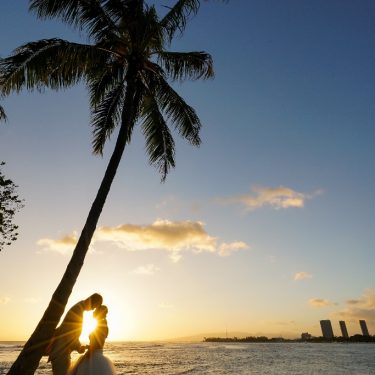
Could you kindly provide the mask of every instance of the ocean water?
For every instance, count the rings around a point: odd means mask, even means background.
[[[286,374],[303,375],[375,375],[375,344],[355,343],[350,344],[330,343],[317,343],[313,344],[303,343],[106,343],[104,354],[114,362],[118,375],[128,374],[151,375],[203,374],[218,375],[231,374],[242,375],[282,375]],[[5,342],[0,342],[0,375],[5,375],[21,349],[23,343]],[[36,374],[52,374],[50,364],[46,362],[46,357],[43,357]],[[74,354],[73,359],[78,357]]]

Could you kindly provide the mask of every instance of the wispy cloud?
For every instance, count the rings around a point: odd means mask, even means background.
[[[109,241],[130,251],[144,250],[149,249],[166,249],[170,251],[180,251],[183,249],[192,249],[197,252],[206,251],[215,252],[216,239],[207,233],[202,222],[184,221],[157,220],[149,225],[141,225],[125,224],[114,227],[102,227],[97,231],[96,240],[101,241]]]
[[[9,303],[10,302],[10,298],[5,296],[4,297],[0,297],[0,305],[5,305]]]
[[[313,298],[308,301],[309,305],[315,308],[319,308],[324,307],[337,305],[337,303],[330,301],[326,299],[318,298]]]
[[[312,194],[298,192],[288,187],[281,186],[277,187],[267,187],[253,186],[250,193],[220,199],[221,203],[237,203],[242,205],[249,210],[254,210],[266,206],[276,209],[297,208],[303,208],[306,200],[310,199],[319,194],[321,194],[321,191],[317,191]]]
[[[153,275],[161,269],[153,264],[146,264],[148,265],[143,265],[138,267],[131,272],[131,273],[139,275],[144,275],[149,276]]]
[[[366,289],[361,297],[357,299],[351,299],[346,301],[346,305],[344,309],[340,311],[334,313],[335,317],[353,322],[358,320],[363,319],[367,321],[371,324],[375,324],[375,288]]]
[[[294,280],[298,281],[312,278],[312,274],[311,274],[307,272],[296,272],[294,276]]]
[[[224,242],[208,234],[203,223],[199,221],[177,221],[163,220],[159,219],[151,224],[146,225],[124,224],[113,227],[104,227],[98,228],[94,236],[92,243],[101,241],[110,243],[118,247],[130,251],[153,250],[157,249],[167,251],[171,259],[176,262],[181,259],[182,253],[188,251],[196,253],[206,252],[215,253],[221,256],[227,256],[236,251],[248,249],[250,247],[243,241]],[[59,240],[49,239],[45,238],[38,241],[38,245],[43,246],[45,250],[56,251],[65,254],[72,250],[77,240],[76,236],[66,236]]]
[[[43,250],[51,252],[55,252],[59,253],[63,255],[70,254],[71,252],[74,248],[78,240],[76,233],[73,233],[75,234],[65,236],[60,239],[55,239],[43,238],[37,241],[37,245],[38,245],[43,248]]]
[[[223,243],[219,245],[218,252],[220,256],[229,256],[234,252],[248,249],[249,247],[245,242],[241,241],[234,241],[236,242],[228,243]]]

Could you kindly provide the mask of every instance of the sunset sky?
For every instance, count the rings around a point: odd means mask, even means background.
[[[213,55],[216,78],[211,81],[174,84],[179,93],[195,108],[203,123],[201,148],[195,149],[176,137],[176,167],[162,184],[156,170],[149,165],[141,132],[137,128],[131,144],[125,152],[83,269],[69,301],[69,306],[95,292],[101,293],[109,309],[110,340],[153,340],[212,333],[241,332],[253,335],[296,337],[303,332],[320,335],[319,319],[332,319],[335,334],[340,335],[338,320],[347,320],[349,335],[360,333],[358,319],[367,319],[370,334],[375,334],[375,162],[375,2],[371,0],[232,0],[228,2],[203,1],[199,14],[190,22],[185,34],[173,44],[172,50],[207,50]],[[9,122],[0,125],[0,160],[7,162],[3,172],[19,186],[19,193],[25,200],[25,208],[15,217],[20,229],[19,241],[0,252],[0,340],[23,340],[28,338],[42,315],[64,271],[102,177],[114,143],[107,143],[103,159],[92,154],[87,94],[83,85],[64,91],[14,95],[1,102],[7,113]],[[55,21],[43,22],[27,11],[28,0],[0,0],[0,56],[5,57],[16,47],[29,41],[53,37],[79,41],[84,36]],[[174,1],[160,0],[158,4],[172,5]]]

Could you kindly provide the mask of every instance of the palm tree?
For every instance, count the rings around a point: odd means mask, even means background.
[[[158,168],[163,182],[169,170],[175,166],[175,146],[169,124],[192,145],[199,146],[201,141],[199,135],[201,124],[196,113],[171,86],[169,81],[177,81],[205,79],[213,77],[212,57],[204,52],[178,52],[168,51],[174,36],[183,33],[190,16],[197,14],[201,0],[177,0],[173,6],[168,8],[164,17],[159,17],[154,6],[147,5],[144,0],[30,0],[30,8],[41,19],[58,18],[88,34],[89,44],[81,44],[55,38],[28,43],[16,49],[11,56],[0,61],[1,94],[5,95],[25,89],[30,90],[48,88],[56,90],[84,82],[89,90],[93,132],[93,152],[102,155],[104,144],[118,125],[119,130],[114,150],[68,266],[42,318],[17,359],[8,374],[26,375],[34,373],[61,317],[80,271],[107,196],[126,145],[130,142],[134,125],[139,124],[144,134],[150,163]]]

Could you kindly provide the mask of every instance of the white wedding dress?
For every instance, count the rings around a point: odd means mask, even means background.
[[[96,349],[91,352],[80,357],[78,359],[73,366],[69,372],[69,375],[115,375],[116,373],[115,367],[109,358],[103,355],[103,349]]]

